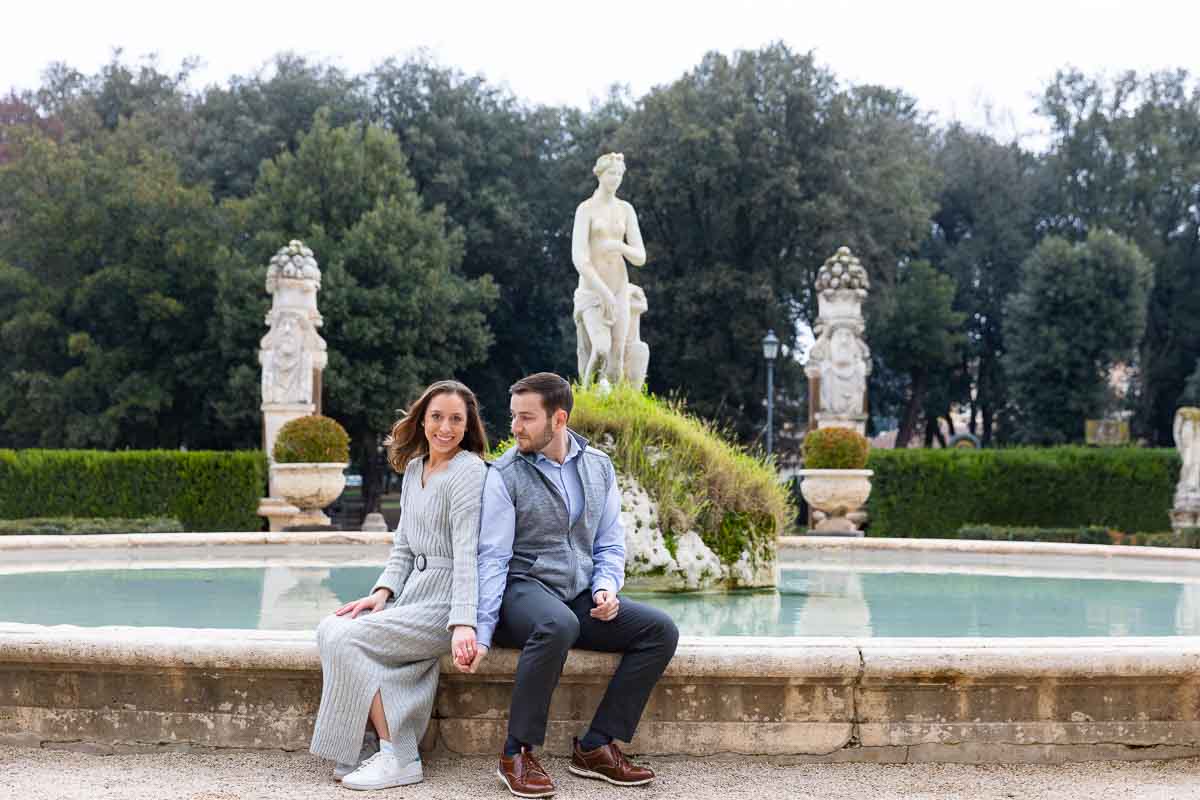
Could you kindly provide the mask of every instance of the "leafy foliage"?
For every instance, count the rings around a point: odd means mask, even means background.
[[[1014,400],[1011,438],[1022,443],[1051,444],[1082,441],[1085,419],[1101,416],[1108,404],[1108,371],[1119,362],[1131,358],[1145,324],[1145,297],[1153,276],[1152,268],[1135,246],[1109,232],[1097,232],[1080,245],[1053,236],[1043,241],[1024,264],[1020,288],[1010,303],[1004,323],[1008,347],[1005,364]]]
[[[335,420],[322,415],[310,415],[291,420],[280,428],[273,451],[274,461],[278,463],[305,463],[326,462],[345,463],[349,461],[349,436],[343,427]]]
[[[1087,76],[1076,70],[1063,70],[1055,78],[1042,94],[1042,114],[1051,122],[1053,143],[1045,164],[1044,191],[1039,201],[1043,225],[1051,232],[1078,242],[1098,231],[1109,229],[1133,242],[1153,266],[1154,280],[1145,308],[1146,322],[1137,358],[1138,379],[1128,403],[1135,412],[1135,431],[1157,445],[1171,445],[1173,413],[1200,351],[1200,217],[1196,187],[1200,185],[1200,87],[1184,69],[1142,74],[1127,72],[1110,79]]]
[[[457,371],[484,358],[492,339],[485,314],[497,294],[491,278],[465,279],[458,270],[462,255],[462,235],[448,226],[441,208],[428,209],[417,194],[396,137],[377,126],[332,128],[325,113],[319,113],[309,133],[302,135],[296,154],[284,153],[263,165],[254,196],[227,204],[259,257],[238,268],[247,283],[261,275],[262,267],[279,243],[299,235],[318,255],[322,269],[321,312],[336,323],[324,328],[329,361],[325,376],[325,411],[344,424],[360,457],[374,453],[378,433],[388,430],[398,409],[408,404],[429,382],[454,376]],[[232,372],[229,381],[251,397],[254,373]],[[261,330],[244,328],[241,352],[252,352]],[[226,309],[233,325],[247,317],[233,298]],[[374,460],[364,458],[364,482],[372,486]]]
[[[812,431],[807,434],[804,441],[804,468],[809,469],[863,469],[866,465],[870,448],[867,439],[856,431],[848,428],[830,427]]]

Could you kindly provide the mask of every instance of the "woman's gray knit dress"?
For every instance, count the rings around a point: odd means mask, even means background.
[[[388,562],[374,588],[386,587],[394,596],[385,609],[353,618],[331,615],[321,622],[316,632],[323,673],[323,690],[310,749],[313,754],[342,763],[354,763],[358,759],[370,705],[376,691],[380,691],[391,740],[401,765],[419,758],[418,743],[429,721],[438,681],[440,655],[447,654],[453,625],[476,626],[477,584],[477,544],[485,464],[477,455],[461,450],[442,471],[432,475],[422,487],[423,458],[413,459],[405,468],[401,500],[401,516]]]

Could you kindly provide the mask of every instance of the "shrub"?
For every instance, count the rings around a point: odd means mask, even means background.
[[[1080,528],[1094,525],[1121,531],[1162,531],[1170,528],[1169,512],[1180,467],[1178,453],[1172,449],[1056,447],[983,450],[949,449],[872,450],[867,465],[874,470],[873,489],[868,505],[871,536],[954,538],[961,527],[971,525],[1047,528]]]
[[[778,482],[774,469],[729,442],[712,426],[686,413],[680,404],[663,400],[620,384],[605,395],[596,387],[575,387],[575,400],[570,425],[610,455],[619,471],[635,478],[656,502],[665,544],[674,555],[677,538],[694,529],[725,565],[737,561],[744,550],[757,561],[774,559],[776,538],[791,523],[795,515],[786,486]]]
[[[1200,547],[1200,528],[1188,528],[1177,531],[1171,531],[1151,533],[1139,532],[1125,536],[1126,542],[1137,545],[1159,547],[1175,547],[1196,549]]]
[[[273,450],[273,456],[276,463],[344,463],[349,461],[349,436],[343,427],[333,419],[320,415],[311,415],[292,420],[284,424],[279,431]]]
[[[22,519],[52,517],[125,518],[168,517],[179,520],[188,531],[231,531],[260,530],[263,520],[255,514],[259,499],[266,493],[267,471],[265,455],[259,451],[228,452],[35,450],[0,450],[0,519]]]
[[[869,443],[865,437],[852,429],[837,427],[831,427],[810,431],[804,438],[804,468],[809,469],[863,469],[867,463],[869,452]]]
[[[1131,534],[1098,526],[1089,526],[1077,528],[1042,528],[975,525],[961,528],[956,538],[972,540],[994,540],[1042,542],[1192,548],[1200,548],[1200,529],[1194,528],[1172,531],[1149,533],[1140,532]]]
[[[180,520],[163,517],[129,519],[121,518],[41,518],[10,520],[0,520],[0,535],[62,535],[87,534],[164,533],[184,532],[184,528]]]
[[[1088,526],[1076,528],[1045,528],[975,525],[961,527],[957,533],[957,539],[1028,542],[1045,542],[1110,545],[1120,543],[1120,534],[1099,526]]]

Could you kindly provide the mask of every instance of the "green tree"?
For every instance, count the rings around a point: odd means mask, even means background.
[[[172,156],[152,143],[144,119],[138,115],[83,142],[57,142],[30,129],[16,134],[13,160],[0,169],[0,259],[10,265],[0,270],[4,310],[3,360],[7,369],[0,376],[0,416],[5,440],[16,445],[170,447],[196,444],[209,422],[205,398],[213,377],[206,356],[205,324],[213,296],[212,242],[218,229],[216,210],[206,190],[184,186]]]
[[[246,197],[253,191],[261,163],[283,152],[295,152],[302,135],[309,130],[318,109],[325,108],[329,125],[341,126],[368,119],[368,102],[362,90],[363,79],[330,65],[312,61],[293,52],[277,54],[268,66],[248,76],[233,76],[227,86],[210,86],[195,101],[196,130],[190,151],[189,168],[194,179],[208,181],[217,200],[229,197]]]
[[[895,282],[895,263],[914,250],[926,230],[935,187],[926,144],[927,127],[908,97],[873,86],[843,92],[831,72],[780,44],[728,57],[712,52],[682,78],[643,97],[612,137],[612,149],[624,150],[629,168],[625,193],[639,211],[648,252],[647,266],[632,276],[646,291],[650,305],[643,330],[652,354],[648,384],[659,393],[681,388],[696,412],[729,425],[745,438],[753,437],[763,421],[764,366],[759,343],[768,328],[776,329],[784,343],[785,355],[794,347],[798,324],[816,319],[816,301],[811,288],[821,263],[841,245],[849,245],[862,259],[876,285],[884,291]],[[798,363],[786,357],[778,361],[780,387],[798,386],[805,382]]]
[[[938,381],[939,373],[951,371],[961,360],[961,351],[965,338],[961,332],[965,315],[952,309],[955,292],[954,279],[940,273],[926,261],[914,261],[900,266],[897,285],[879,301],[878,324],[870,330],[869,341],[889,368],[905,375],[908,380],[908,389],[896,442],[896,447],[906,447],[915,431],[920,415],[925,408],[931,383]]]
[[[1110,229],[1134,242],[1155,267],[1155,282],[1148,301],[1146,328],[1137,357],[1135,429],[1159,445],[1171,445],[1174,411],[1200,351],[1200,221],[1196,187],[1200,185],[1200,85],[1184,70],[1140,75],[1131,71],[1107,82],[1072,70],[1060,72],[1042,96],[1041,111],[1052,123],[1053,144],[1047,158],[1046,184],[1040,199],[1042,225],[1051,232],[1079,242],[1095,230]]]
[[[953,309],[965,313],[965,346],[960,349],[960,361],[950,369],[944,364],[930,392],[941,397],[940,405],[961,404],[969,409],[969,431],[979,436],[985,446],[993,441],[998,421],[1002,423],[1008,400],[1002,357],[1006,349],[1002,323],[1004,306],[1017,288],[1023,262],[1034,247],[1037,228],[1035,201],[1040,166],[1036,158],[1015,144],[1001,144],[987,134],[972,132],[954,123],[941,134],[934,163],[943,180],[930,236],[921,252],[938,271],[953,278],[956,288]]]
[[[485,357],[492,339],[485,315],[497,295],[488,277],[472,280],[461,276],[462,235],[448,227],[441,208],[428,208],[417,193],[396,137],[376,126],[331,127],[327,113],[320,112],[308,133],[301,135],[296,153],[285,152],[263,165],[253,196],[225,203],[245,241],[243,261],[231,263],[223,284],[231,290],[219,307],[229,317],[230,329],[245,331],[246,341],[224,345],[243,354],[254,353],[265,305],[260,283],[271,253],[291,239],[302,238],[314,251],[322,267],[321,312],[330,322],[321,330],[328,344],[324,412],[345,425],[369,486],[373,476],[375,446],[402,409],[430,382],[455,376]],[[229,393],[220,406],[228,416],[240,397],[242,408],[258,408],[256,374],[235,363],[228,374]],[[243,289],[256,281],[260,285],[255,313],[247,313]]]
[[[1146,323],[1145,300],[1153,279],[1153,268],[1135,245],[1110,232],[1100,230],[1078,245],[1053,236],[1040,243],[1023,265],[1020,287],[1010,302],[1004,322],[1004,333],[1008,346],[1005,363],[1013,409],[1012,439],[1023,444],[1055,444],[1082,440],[1086,418],[1100,416],[1109,404],[1108,375],[1113,366],[1132,357]]]
[[[468,278],[493,277],[500,295],[488,318],[496,340],[488,359],[464,370],[463,379],[479,394],[485,415],[495,431],[507,426],[508,388],[521,375],[546,369],[568,375],[574,373],[574,330],[570,323],[572,290],[569,233],[574,206],[585,196],[572,190],[582,179],[590,178],[591,152],[585,166],[570,157],[569,123],[578,117],[556,108],[530,108],[518,101],[509,91],[419,57],[404,62],[388,61],[371,72],[366,80],[373,118],[397,136],[419,193],[427,203],[444,207],[448,222],[462,232],[464,252],[461,269]]]

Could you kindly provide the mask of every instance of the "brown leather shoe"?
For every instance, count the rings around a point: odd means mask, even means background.
[[[520,752],[511,758],[501,756],[497,770],[497,775],[513,796],[524,798],[542,798],[552,796],[555,792],[555,787],[548,774],[529,750],[522,748]]]
[[[604,780],[614,785],[623,786],[634,786],[646,784],[654,779],[655,774],[651,769],[634,765],[625,756],[614,742],[590,751],[582,751],[578,739],[574,739],[572,760],[568,766],[569,771],[578,776]]]

